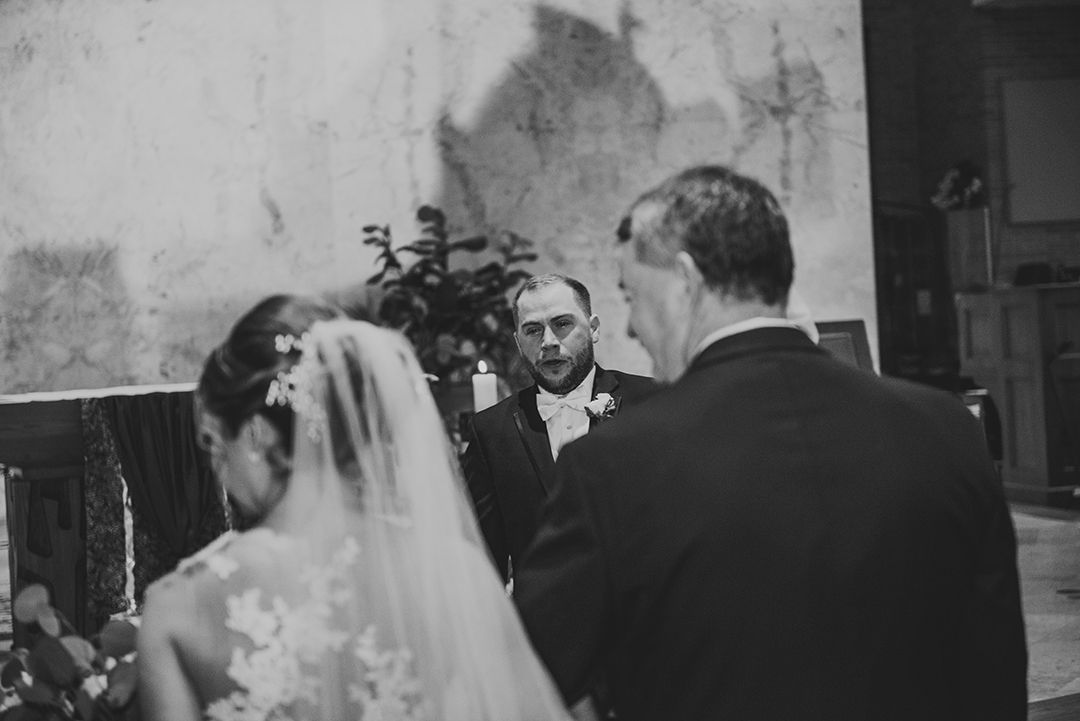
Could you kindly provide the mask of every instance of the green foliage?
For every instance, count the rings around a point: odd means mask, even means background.
[[[383,290],[376,315],[387,325],[400,330],[411,340],[424,371],[438,377],[443,384],[466,381],[480,359],[494,364],[496,372],[508,378],[520,373],[520,362],[513,337],[514,326],[509,291],[532,274],[515,266],[536,260],[536,254],[529,251],[532,241],[510,232],[505,233],[495,248],[499,258],[475,268],[450,268],[454,253],[476,254],[489,248],[489,239],[483,235],[452,241],[448,236],[445,215],[440,209],[425,205],[419,209],[416,216],[422,227],[422,237],[399,248],[393,248],[390,226],[366,225],[364,243],[379,248],[378,261],[383,267],[367,281]],[[411,264],[402,263],[401,254],[410,255]]]
[[[0,673],[3,701],[0,705],[0,721],[135,721],[138,717],[138,705],[136,701],[137,671],[135,664],[135,638],[137,631],[137,619],[109,621],[92,641],[82,638],[58,610],[51,606],[48,590],[36,583],[22,590],[13,603],[14,619],[26,627],[32,640],[29,648],[16,648]]]

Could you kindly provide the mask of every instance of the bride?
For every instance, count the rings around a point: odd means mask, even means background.
[[[566,709],[536,656],[483,548],[427,383],[407,341],[400,334],[358,321],[341,320],[321,302],[288,296],[266,298],[237,323],[227,340],[208,358],[198,389],[202,433],[216,474],[239,509],[255,523],[251,531],[224,535],[149,588],[138,643],[141,706],[149,719],[360,719],[371,721],[565,719]]]

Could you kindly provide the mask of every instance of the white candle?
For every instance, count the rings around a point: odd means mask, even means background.
[[[472,375],[474,411],[478,412],[493,405],[498,401],[497,390],[497,376],[493,373],[488,373],[486,363],[481,360],[478,365],[479,373]]]

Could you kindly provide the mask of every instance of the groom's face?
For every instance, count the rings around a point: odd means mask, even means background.
[[[599,319],[595,315],[587,316],[577,301],[570,287],[556,282],[523,293],[518,300],[518,324],[515,335],[521,355],[533,378],[541,388],[551,393],[562,395],[576,388],[587,376],[594,364],[593,344],[598,340]]]

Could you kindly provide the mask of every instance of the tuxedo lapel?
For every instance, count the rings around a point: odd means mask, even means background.
[[[519,393],[519,409],[515,411],[513,417],[516,428],[525,447],[526,452],[536,474],[545,491],[550,493],[554,475],[554,464],[546,425],[540,416],[536,406],[537,387],[535,385]]]

